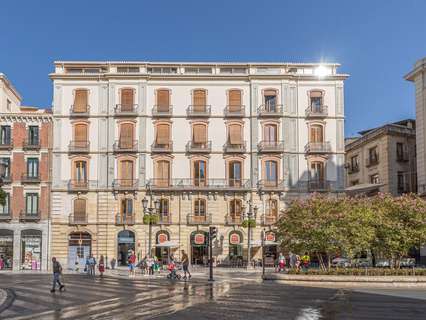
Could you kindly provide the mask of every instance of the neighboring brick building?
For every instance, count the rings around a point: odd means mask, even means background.
[[[22,98],[4,74],[0,74],[0,160],[6,167],[6,172],[3,178],[3,189],[7,194],[6,206],[0,206],[0,255],[6,263],[4,267],[16,270],[23,269],[47,269],[49,238],[51,138],[52,134],[52,118],[49,111],[32,107],[21,106]]]

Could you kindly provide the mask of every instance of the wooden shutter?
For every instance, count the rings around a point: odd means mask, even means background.
[[[159,182],[158,185],[164,187],[168,186],[170,177],[170,165],[168,161],[163,160],[157,162],[157,171],[156,173],[159,180],[157,181]]]
[[[129,123],[122,123],[120,127],[120,147],[125,149],[129,149],[133,147],[133,125]]]
[[[121,111],[133,111],[134,99],[134,90],[132,89],[122,89],[121,92]]]
[[[193,142],[196,143],[206,143],[207,139],[206,130],[206,126],[198,124],[193,126]]]
[[[84,199],[75,199],[74,202],[74,221],[85,221],[86,215],[86,200]]]
[[[230,144],[235,145],[239,145],[242,143],[241,134],[241,127],[238,125],[230,125],[229,128],[229,138]]]
[[[275,90],[269,89],[270,90],[265,90],[264,92],[264,96],[276,96],[276,92]]]
[[[323,142],[323,130],[322,126],[318,126],[316,125],[311,127],[310,137],[311,141],[310,142],[316,143]]]
[[[194,111],[199,112],[204,112],[206,107],[206,91],[204,90],[194,90],[193,93],[193,99]]]
[[[75,130],[74,134],[75,142],[75,146],[78,147],[86,147],[87,139],[87,125],[83,124],[76,124],[74,130]]]
[[[80,112],[82,113],[87,112],[88,98],[88,91],[84,89],[80,89],[75,91],[74,105],[73,110],[75,112]]]
[[[170,103],[170,99],[169,90],[158,90],[157,93],[157,108],[159,112],[169,112]]]
[[[239,90],[230,90],[229,93],[229,103],[228,101],[229,107],[229,111],[232,112],[237,112],[241,110],[241,91]]]
[[[264,140],[268,142],[273,142],[277,141],[277,133],[276,126],[274,125],[265,125],[264,130]]]
[[[157,144],[160,145],[168,145],[169,143],[169,126],[166,124],[161,124],[157,126]]]
[[[125,161],[121,161],[121,173],[122,185],[128,185],[128,186],[132,185],[133,175],[133,162],[129,160],[123,160]]]

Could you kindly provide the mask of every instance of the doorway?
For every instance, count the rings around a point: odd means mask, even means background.
[[[120,266],[127,266],[128,264],[128,258],[133,250],[134,253],[135,249],[135,233],[129,230],[123,230],[118,233],[117,250],[117,265]]]
[[[199,231],[197,232],[193,232],[191,235],[191,263],[194,265],[207,265],[208,259],[208,232]]]
[[[0,270],[7,270],[12,269],[13,265],[13,231],[9,230],[0,230],[0,259],[2,260],[0,263]]]
[[[87,257],[91,255],[91,244],[92,240],[90,234],[86,232],[74,232],[69,235],[68,256],[68,269],[75,270],[78,265],[79,270],[83,270],[84,266],[85,266]]]

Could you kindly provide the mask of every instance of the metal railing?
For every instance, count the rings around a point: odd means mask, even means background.
[[[282,141],[270,141],[262,140],[262,141],[258,143],[258,151],[261,152],[284,152],[284,142]]]
[[[157,223],[161,225],[167,225],[172,224],[171,213],[167,214],[169,215],[159,214],[158,218],[159,218]]]
[[[368,167],[376,165],[380,164],[379,163],[379,156],[377,153],[375,157],[370,157],[366,158],[366,167]]]
[[[348,170],[348,174],[352,174],[357,173],[360,171],[359,165],[355,166],[349,166]]]
[[[227,215],[226,217],[226,221],[225,221],[227,225],[241,225],[243,220],[241,215],[237,215],[231,216],[233,215]]]
[[[233,106],[227,105],[224,110],[224,116],[227,117],[244,117],[245,115],[245,106],[243,105],[237,106]]]
[[[13,139],[10,139],[6,141],[0,141],[0,150],[8,150],[13,149]]]
[[[41,180],[40,175],[39,173],[35,174],[37,175],[31,174],[25,173],[27,174],[22,174],[21,178],[21,182],[24,183],[39,183]]]
[[[5,213],[3,212],[0,213],[0,221],[7,221],[12,220],[12,214],[10,210],[9,211]]]
[[[87,213],[73,213],[69,215],[69,225],[87,225],[88,223],[88,218]]]
[[[168,107],[166,106],[162,106],[155,105],[152,109],[152,116],[155,117],[171,117],[173,114],[173,107],[169,105]]]
[[[328,107],[324,105],[320,105],[322,106],[311,106],[306,109],[305,112],[306,117],[326,117],[328,114]]]
[[[187,218],[187,223],[190,225],[210,225],[212,222],[212,215],[208,213],[204,214],[206,215],[201,215],[189,214]]]
[[[12,181],[12,176],[10,173],[9,175],[0,177],[0,183],[6,184],[10,184]]]
[[[176,179],[151,179],[148,184],[151,189],[158,190],[197,190],[201,189],[206,190],[233,190],[237,191],[250,189],[250,179],[208,179],[202,178],[198,179],[184,178],[178,178]]]
[[[331,151],[331,146],[330,142],[308,142],[305,147],[305,153],[330,153]]]
[[[116,140],[114,144],[113,143],[113,148],[114,152],[137,152],[137,150],[138,140],[130,140],[123,139],[119,140]]]
[[[396,160],[399,162],[405,162],[409,161],[409,155],[407,151],[405,151],[401,153],[397,153]]]
[[[88,153],[89,151],[90,145],[90,141],[85,141],[71,140],[68,148],[70,153]]]
[[[23,149],[28,150],[37,150],[41,148],[40,140],[39,139],[35,140],[29,139],[24,140]]]
[[[258,116],[263,117],[278,117],[282,115],[283,107],[283,105],[279,104],[263,104],[258,107]]]
[[[274,225],[278,220],[278,216],[273,214],[263,214],[261,217],[261,221],[263,225],[269,226],[270,225]]]
[[[115,217],[115,224],[118,225],[133,225],[135,222],[135,218],[134,214],[129,214],[117,213]]]
[[[265,191],[272,190],[283,190],[284,188],[284,180],[280,179],[272,180],[265,179],[261,179],[258,183],[258,189],[263,190],[267,190]]]
[[[117,104],[116,103],[116,107],[114,109],[114,114],[117,116],[136,116],[138,112],[138,104],[129,105]]]
[[[209,117],[211,114],[211,106],[209,105],[190,105],[187,109],[187,116],[190,117]]]
[[[162,144],[158,143],[155,141],[152,143],[151,148],[151,152],[162,152],[169,153],[173,151],[173,141],[171,140],[167,142],[169,143]]]
[[[20,211],[20,214],[19,219],[22,221],[36,221],[40,220],[41,216],[41,212],[40,211],[32,212],[26,212],[26,210],[24,211]]]
[[[72,105],[70,109],[70,116],[73,117],[89,117],[90,113],[90,106],[88,105],[86,105],[86,109],[82,111],[76,111],[74,107],[74,105]]]
[[[68,190],[71,191],[81,192],[82,191],[88,191],[89,189],[89,185],[88,180],[75,180],[71,179],[73,180],[69,180],[68,185]]]
[[[114,179],[113,182],[112,186],[114,190],[121,191],[130,191],[137,190],[138,188],[138,184],[139,180],[137,179]]]
[[[331,181],[327,180],[309,180],[308,183],[308,191],[311,192],[327,192],[331,190]]]
[[[246,151],[246,141],[244,141],[240,144],[232,144],[229,142],[226,143],[223,147],[224,152],[227,153],[245,153]]]
[[[192,141],[189,141],[186,146],[186,152],[203,153],[207,153],[211,152],[211,147],[212,143],[211,141],[207,141],[204,143],[196,143]]]

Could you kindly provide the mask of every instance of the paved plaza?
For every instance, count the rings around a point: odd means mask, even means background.
[[[169,281],[163,277],[127,279],[123,274],[92,279],[84,275],[70,274],[65,276],[67,288],[65,292],[50,293],[51,277],[47,274],[28,274],[6,273],[0,274],[0,288],[7,293],[7,298],[0,307],[0,319],[183,319],[294,319],[298,320],[325,319],[426,319],[426,294],[424,289],[389,289],[369,288],[345,289],[292,286],[271,282],[262,283],[256,273],[232,272],[234,273],[219,273],[215,283],[209,283],[204,275],[199,274],[189,281]]]

